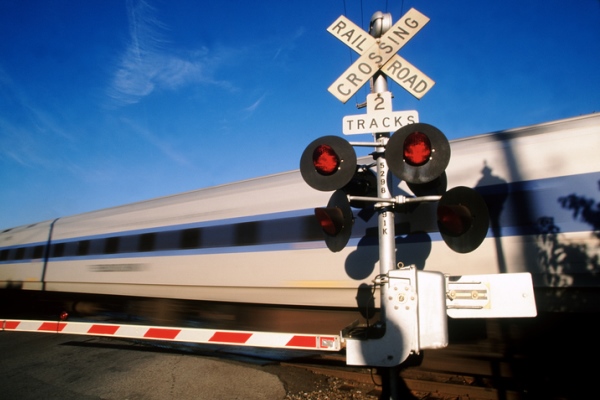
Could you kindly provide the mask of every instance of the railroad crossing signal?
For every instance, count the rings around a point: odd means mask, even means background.
[[[378,39],[376,39],[342,15],[326,30],[361,55],[327,90],[345,104],[377,71],[381,71],[418,99],[422,98],[436,83],[403,58],[396,54],[405,44],[429,22],[429,18],[412,8]]]
[[[419,194],[424,186],[428,188],[433,186],[436,190],[432,195],[409,198],[402,196],[391,198],[378,198],[377,181],[368,167],[357,164],[357,156],[351,144],[343,138],[335,136],[325,136],[317,139],[308,145],[301,156],[300,169],[302,177],[309,186],[321,191],[334,191],[326,207],[315,208],[315,215],[323,230],[325,241],[329,249],[334,252],[342,251],[350,239],[353,222],[351,207],[362,208],[368,203],[387,202],[400,209],[404,203],[413,202],[438,201],[437,216],[438,227],[444,241],[452,250],[461,253],[471,252],[479,246],[486,236],[489,225],[489,214],[485,202],[475,190],[465,187],[456,187],[446,192],[445,170],[450,160],[450,145],[444,134],[434,126],[424,123],[414,123],[403,127],[396,131],[387,143],[384,153],[379,155],[379,159],[386,159],[390,171],[396,176],[407,183],[413,192]]]
[[[412,9],[392,26],[390,14],[376,13],[371,20],[370,35],[341,15],[327,30],[362,56],[327,89],[344,103],[358,91],[363,84],[372,79],[371,93],[367,97],[367,114],[344,117],[343,134],[373,133],[375,143],[351,143],[338,136],[324,136],[313,141],[303,152],[300,162],[301,175],[309,186],[321,191],[334,191],[326,207],[314,208],[315,216],[323,232],[326,245],[333,252],[342,251],[351,237],[354,220],[354,208],[363,208],[370,204],[377,214],[379,246],[379,274],[372,284],[380,290],[380,322],[370,326],[352,325],[341,331],[346,343],[347,365],[366,365],[389,368],[389,380],[384,387],[393,399],[400,398],[395,381],[398,375],[397,366],[412,353],[446,346],[448,342],[447,315],[460,318],[511,316],[536,316],[530,273],[513,279],[521,282],[523,303],[513,308],[514,298],[494,305],[497,309],[489,313],[488,282],[500,280],[496,277],[480,277],[455,284],[456,279],[435,271],[418,271],[415,266],[404,267],[396,258],[395,212],[409,210],[405,203],[437,202],[437,226],[444,241],[454,252],[465,253],[475,250],[485,239],[489,225],[489,212],[483,199],[474,189],[458,186],[447,191],[446,169],[451,155],[449,142],[443,133],[433,126],[419,122],[417,111],[392,112],[392,100],[384,73],[419,99],[433,86],[434,82],[395,53],[430,20],[418,11]],[[404,181],[415,196],[394,196],[388,180],[390,173]],[[373,163],[359,165],[353,146],[374,146]],[[481,295],[481,303],[473,304],[468,291]],[[453,290],[448,291],[451,282]]]

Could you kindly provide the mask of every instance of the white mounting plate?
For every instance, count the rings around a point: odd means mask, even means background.
[[[454,318],[497,318],[520,317],[535,317],[537,313],[532,281],[530,273],[508,273],[506,274],[472,275],[454,276],[446,276],[446,300],[447,316]]]

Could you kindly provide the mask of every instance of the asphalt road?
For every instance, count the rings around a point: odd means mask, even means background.
[[[277,376],[256,365],[183,352],[167,351],[141,344],[107,338],[38,333],[10,332],[0,332],[0,399],[54,399],[69,400],[118,399],[123,400],[184,399],[246,399],[284,399],[286,392],[283,384]]]

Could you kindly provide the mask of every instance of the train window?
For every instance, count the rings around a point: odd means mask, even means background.
[[[19,247],[21,248],[17,248],[16,251],[14,259],[17,260],[23,260],[24,258],[25,252],[25,248],[23,247]]]
[[[172,250],[179,249],[180,242],[179,237],[180,239],[180,231],[169,231],[165,232],[160,232],[156,234],[156,238],[155,249],[158,250]]]
[[[120,237],[109,237],[111,238],[107,238],[105,243],[104,252],[106,254],[114,254],[118,252]]]
[[[89,250],[88,255],[94,255],[103,254],[105,249],[105,239],[96,239],[90,241],[90,246]]]
[[[146,252],[153,251],[155,246],[156,234],[154,233],[146,233],[141,235],[140,234],[140,239],[138,245],[138,251],[142,252]]]
[[[8,250],[7,260],[9,261],[13,261],[15,258],[16,249],[13,248]]]
[[[120,242],[119,253],[127,253],[136,252],[138,248],[139,235],[128,235],[128,236],[124,236],[120,238]]]
[[[82,240],[77,242],[77,250],[76,255],[78,256],[82,256],[87,255],[90,249],[90,240]]]
[[[300,224],[302,235],[301,233],[300,240],[303,241],[307,241],[322,240],[323,236],[323,232],[322,229],[318,223],[315,223],[315,218],[312,216],[305,216],[300,218]]]
[[[8,258],[8,251],[9,250],[5,249],[1,251],[0,252],[0,261],[6,261]]]
[[[235,229],[235,240],[234,245],[239,246],[252,245],[257,244],[258,240],[258,234],[259,230],[258,228],[259,222],[247,222],[234,225]]]
[[[64,250],[62,255],[66,257],[71,257],[77,255],[78,245],[78,241],[72,241],[74,242],[69,242],[64,244]]]
[[[52,246],[52,257],[61,257],[64,255],[65,245],[64,243],[58,243],[53,245]]]
[[[259,237],[257,240],[258,243],[289,243],[301,241],[310,241],[322,239],[323,235],[321,227],[312,215],[310,216],[294,217],[264,221],[260,222],[260,230],[258,233]]]
[[[42,245],[38,245],[33,248],[33,252],[32,257],[34,259],[41,259],[43,256],[44,250],[44,246]]]
[[[28,246],[24,248],[24,254],[23,259],[27,260],[31,260],[33,257],[32,258],[34,247],[32,246]]]
[[[231,225],[224,226],[223,225],[219,226],[215,226],[209,227],[203,229],[202,242],[202,248],[210,248],[225,247],[233,245],[232,235],[234,231]]]
[[[284,243],[295,242],[301,240],[300,236],[301,234],[301,226],[302,221],[297,218],[287,218],[283,219],[277,219],[261,222],[260,238],[259,243]],[[317,225],[316,221],[312,221]]]
[[[181,243],[180,247],[183,249],[189,249],[198,248],[200,244],[201,234],[200,228],[189,228],[191,229],[186,229],[182,231],[181,236]]]

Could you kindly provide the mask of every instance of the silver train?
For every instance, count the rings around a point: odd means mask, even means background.
[[[299,307],[357,308],[378,272],[377,215],[367,210],[354,209],[355,222],[349,244],[337,254],[328,251],[312,209],[326,205],[331,193],[315,191],[304,182],[298,170],[279,174],[199,190],[0,231],[0,292],[25,294],[40,293],[85,294],[252,304],[266,304]],[[447,172],[448,187],[463,186],[475,188],[485,199],[490,212],[490,230],[480,247],[468,254],[457,254],[446,246],[436,228],[434,205],[422,204],[399,211],[396,216],[397,261],[423,269],[443,272],[451,275],[532,272],[539,310],[576,310],[592,307],[600,311],[600,302],[591,302],[600,292],[600,156],[600,113],[451,141],[452,156]],[[411,194],[403,182],[394,182],[397,194]]]

